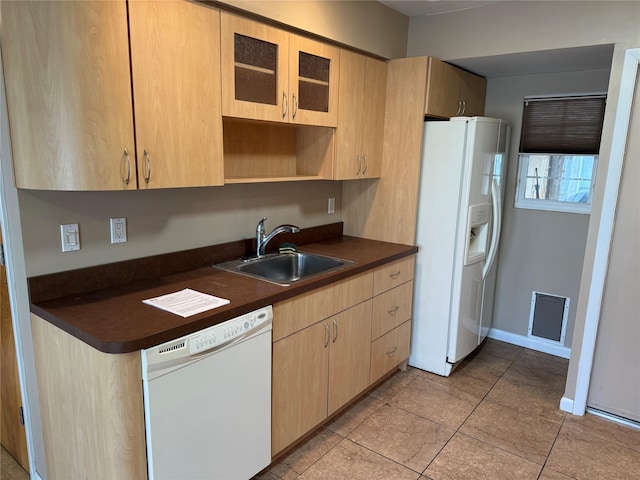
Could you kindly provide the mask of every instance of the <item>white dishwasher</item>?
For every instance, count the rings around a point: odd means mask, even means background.
[[[142,358],[147,457],[149,480],[247,480],[269,465],[271,460],[271,359],[272,307],[268,306],[198,332],[142,351]]]

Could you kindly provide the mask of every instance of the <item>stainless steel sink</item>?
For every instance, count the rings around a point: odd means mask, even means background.
[[[228,271],[245,275],[286,286],[299,281],[334,271],[354,263],[352,261],[304,252],[294,252],[292,253],[285,253],[271,254],[257,258],[241,259],[214,265],[214,267]]]

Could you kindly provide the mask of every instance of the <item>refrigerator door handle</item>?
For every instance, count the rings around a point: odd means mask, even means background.
[[[482,278],[485,279],[489,273],[495,259],[498,247],[501,227],[501,200],[500,189],[496,179],[493,179],[492,186],[492,204],[493,218],[492,225],[491,242],[482,273]]]

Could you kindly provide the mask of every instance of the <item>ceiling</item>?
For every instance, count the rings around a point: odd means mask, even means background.
[[[450,63],[487,78],[496,77],[577,71],[604,69],[610,69],[614,46],[610,44],[536,51],[461,59],[445,59]],[[408,17],[427,16],[483,7],[489,5],[512,0],[377,0],[381,3],[399,12]]]
[[[504,1],[511,1],[509,0],[377,0],[381,3],[399,12],[408,17],[432,15],[480,7]]]

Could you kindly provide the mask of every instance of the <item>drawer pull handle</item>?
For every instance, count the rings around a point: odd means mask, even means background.
[[[332,343],[335,343],[337,339],[338,335],[338,326],[336,321],[334,318],[333,322],[334,328],[334,333],[335,331],[334,337]]]
[[[388,310],[388,314],[392,316],[395,316],[399,309],[399,306],[396,306]]]
[[[324,348],[327,348],[329,344],[330,340],[330,335],[329,326],[325,324],[325,332],[326,334]]]
[[[386,353],[387,356],[393,356],[397,350],[398,347],[396,346],[394,346],[392,350]]]
[[[395,280],[396,279],[400,276],[401,272],[402,271],[396,271],[398,272],[394,272],[389,275],[390,277],[391,278]]]

